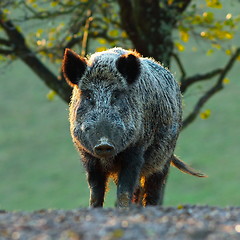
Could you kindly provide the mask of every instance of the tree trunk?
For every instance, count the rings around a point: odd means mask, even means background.
[[[121,19],[122,27],[127,33],[134,47],[138,51],[144,56],[152,57],[157,60],[164,64],[164,66],[169,67],[174,45],[173,40],[172,33],[176,25],[177,20],[179,15],[184,11],[191,1],[189,0],[176,0],[170,3],[170,1],[148,0],[118,0],[119,5],[120,9],[120,15]]]

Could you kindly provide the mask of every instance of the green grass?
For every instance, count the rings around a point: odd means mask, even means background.
[[[79,157],[74,148],[69,133],[67,105],[58,98],[51,102],[47,100],[46,95],[49,91],[21,62],[17,62],[15,66],[10,66],[1,77],[0,109],[1,113],[0,144],[0,174],[1,178],[0,187],[0,208],[10,210],[30,210],[44,208],[59,208],[68,209],[88,205],[88,199],[89,195],[84,171],[80,165]],[[190,204],[233,205],[239,205],[239,158],[240,154],[239,141],[240,132],[239,121],[240,84],[236,70],[231,75],[231,82],[226,89],[214,97],[205,107],[213,110],[210,118],[206,120],[198,119],[181,134],[176,152],[188,163],[208,174],[209,178],[201,179],[186,175],[173,168],[172,167],[167,186],[165,201],[165,205]],[[115,188],[107,194],[106,206],[113,206],[115,197]],[[185,110],[189,111],[188,107],[194,95],[185,99],[188,103]]]
[[[68,106],[57,97],[50,103],[46,97],[49,89],[24,65],[19,61],[6,68],[0,68],[1,79],[0,84],[0,189],[0,209],[13,210],[31,210],[45,208],[58,208],[67,209],[88,206],[89,193],[85,177],[85,173],[81,166],[78,154],[74,148],[69,134],[68,113]],[[229,205],[239,205],[240,201],[239,187],[240,133],[239,120],[240,104],[240,93],[239,68],[240,62],[238,62],[229,76],[231,81],[224,90],[212,98],[203,109],[211,109],[211,115],[209,119],[203,120],[199,118],[188,128],[181,133],[176,150],[177,155],[195,168],[201,170],[210,177],[204,179],[197,178],[181,173],[176,168],[171,168],[165,196],[165,205],[192,204],[204,204],[224,206]],[[221,66],[228,60],[224,54],[218,54],[207,57],[199,50],[196,54],[188,50],[182,54],[184,61],[188,67],[188,75],[197,72],[205,72],[217,66]],[[205,90],[194,88],[185,96],[185,114],[189,112],[199,94]],[[114,206],[116,188],[112,187],[107,195],[106,206]],[[179,76],[177,67],[173,67],[173,71]]]

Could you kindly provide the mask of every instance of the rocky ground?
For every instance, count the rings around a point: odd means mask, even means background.
[[[12,212],[0,211],[0,239],[27,240],[59,240],[99,240],[136,239],[140,240],[153,239],[166,239],[187,240],[191,239],[198,240],[202,239],[207,240],[220,240],[225,239],[229,240],[240,239],[240,207],[235,207],[223,208],[204,206],[179,206],[177,207],[154,207],[122,209],[78,209],[69,211],[63,210],[43,210],[32,212]]]

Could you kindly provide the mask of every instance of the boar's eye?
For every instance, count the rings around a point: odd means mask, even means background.
[[[89,91],[82,91],[82,99],[90,103],[91,104],[95,103],[94,102],[94,99],[92,93]]]
[[[123,92],[119,90],[115,90],[112,95],[111,101],[112,105],[114,103],[123,97]]]

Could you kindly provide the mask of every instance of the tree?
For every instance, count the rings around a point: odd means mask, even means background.
[[[134,48],[144,56],[149,56],[154,58],[170,68],[172,60],[176,62],[181,73],[180,82],[181,90],[183,94],[194,84],[215,78],[215,84],[205,91],[199,98],[190,114],[183,120],[183,129],[196,119],[205,103],[215,94],[223,88],[227,75],[240,55],[240,47],[234,46],[232,42],[240,21],[240,16],[233,16],[229,13],[222,19],[217,17],[216,10],[221,11],[223,6],[220,0],[205,0],[200,4],[195,0],[120,0],[116,1],[108,0],[103,1],[83,0],[56,0],[52,1],[40,0],[20,0],[16,1],[2,0],[0,4],[0,61],[13,61],[19,57],[46,85],[61,97],[64,101],[69,102],[71,89],[64,80],[60,68],[61,59],[65,48],[73,48],[84,56],[97,44],[101,46],[95,50],[101,51],[108,47],[119,46],[127,48]],[[187,75],[186,67],[182,63],[179,53],[184,50],[191,38],[208,43],[208,55],[217,49],[226,52],[226,65],[205,73],[197,73],[191,76]],[[44,63],[43,59],[55,66],[59,69],[58,73],[53,71],[49,64]]]

